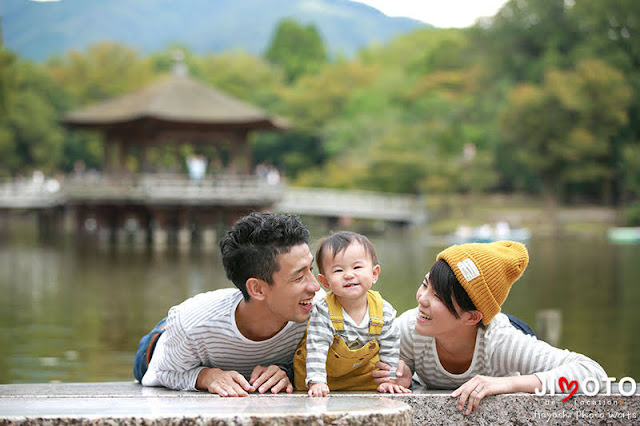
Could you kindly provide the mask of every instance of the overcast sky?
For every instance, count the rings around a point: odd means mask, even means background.
[[[378,9],[389,16],[401,16],[413,18],[442,28],[455,27],[467,27],[473,25],[477,17],[493,16],[508,0],[352,0],[367,4]]]

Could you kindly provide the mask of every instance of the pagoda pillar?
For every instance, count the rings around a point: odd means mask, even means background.
[[[179,250],[185,251],[189,249],[191,244],[191,224],[189,218],[189,210],[184,208],[177,211],[178,217],[177,242]]]

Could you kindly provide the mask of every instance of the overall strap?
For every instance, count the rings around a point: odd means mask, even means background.
[[[336,331],[340,331],[344,330],[344,319],[342,315],[342,307],[336,298],[335,294],[332,292],[328,292],[325,298],[325,300],[328,306],[329,315],[333,326]]]
[[[379,292],[370,290],[367,293],[367,299],[368,303],[370,320],[369,329],[369,333],[372,335],[377,335],[381,334],[384,323],[383,318],[383,300]]]

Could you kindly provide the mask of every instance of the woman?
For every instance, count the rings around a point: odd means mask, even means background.
[[[401,335],[401,364],[398,368],[397,383],[408,388],[411,384],[413,372],[422,384],[431,389],[455,389],[451,396],[458,399],[458,409],[463,410],[466,403],[466,416],[476,410],[480,401],[487,395],[521,392],[532,393],[538,389],[554,389],[560,394],[559,381],[561,377],[580,382],[587,378],[597,379],[602,383],[608,376],[599,364],[583,355],[554,347],[520,331],[511,325],[507,316],[500,311],[512,285],[523,273],[529,261],[528,253],[524,245],[509,240],[491,243],[473,243],[450,247],[440,253],[417,291],[418,307],[405,312],[398,319]],[[387,366],[379,362],[379,370],[373,373],[378,384],[387,380]]]

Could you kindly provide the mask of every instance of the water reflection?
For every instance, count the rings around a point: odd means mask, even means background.
[[[0,242],[0,344],[0,383],[45,382],[52,381],[75,382],[132,380],[131,363],[139,338],[165,314],[170,307],[197,293],[228,286],[217,252],[156,252],[131,248],[114,248],[78,244],[71,241],[46,245],[29,238],[25,241]],[[634,310],[640,301],[640,292],[635,279],[640,273],[640,245],[613,246],[604,241],[558,240],[533,240],[528,245],[532,259],[523,278],[514,286],[504,308],[534,326],[537,311],[544,309],[562,309],[563,327],[560,346],[584,353],[599,361],[611,376],[640,378],[640,346],[635,328]],[[422,234],[413,232],[396,232],[372,237],[382,263],[382,273],[377,288],[400,312],[415,306],[415,292],[429,266],[443,246],[431,246]]]

